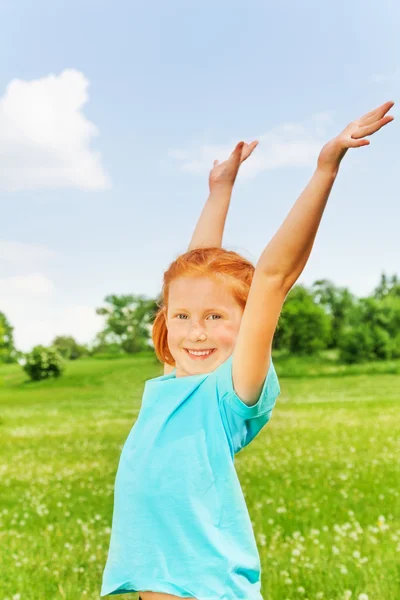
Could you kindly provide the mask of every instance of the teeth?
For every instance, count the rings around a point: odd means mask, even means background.
[[[201,351],[203,352],[197,351],[192,351],[188,350],[189,353],[194,355],[199,356],[211,354],[212,350],[208,351]]]

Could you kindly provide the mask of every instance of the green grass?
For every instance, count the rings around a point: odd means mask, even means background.
[[[246,497],[262,561],[262,591],[265,600],[344,600],[345,589],[352,591],[351,600],[363,593],[371,600],[398,600],[400,596],[400,361],[347,367],[337,366],[334,355],[327,353],[316,359],[291,358],[276,354],[274,360],[283,390],[271,420],[253,443],[236,456],[235,463]],[[163,373],[151,355],[133,358],[98,361],[87,359],[68,364],[64,378],[30,384],[19,365],[0,367],[1,494],[0,499],[0,600],[98,599],[110,534],[114,480],[121,448],[138,414],[145,380]],[[132,593],[118,598],[137,598]]]

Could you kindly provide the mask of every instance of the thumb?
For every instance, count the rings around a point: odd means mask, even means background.
[[[219,161],[218,160],[214,160],[213,167],[215,168],[218,164]]]

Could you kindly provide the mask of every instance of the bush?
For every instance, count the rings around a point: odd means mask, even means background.
[[[396,359],[400,358],[400,331],[391,341],[392,355],[392,359]]]
[[[355,327],[345,330],[340,337],[338,347],[340,352],[339,356],[339,360],[347,364],[361,363],[362,362],[372,360],[375,358],[374,349],[374,339],[371,330],[367,325],[362,324]]]
[[[34,347],[32,351],[26,355],[26,362],[23,368],[32,380],[37,381],[51,377],[58,377],[64,372],[64,362],[62,357],[54,346],[46,347],[39,345]]]
[[[372,331],[371,331],[374,342],[374,353],[376,358],[383,360],[388,360],[392,358],[393,351],[392,346],[392,339],[388,331],[381,327],[376,326],[372,328]]]

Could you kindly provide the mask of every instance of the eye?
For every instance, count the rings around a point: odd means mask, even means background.
[[[188,316],[182,313],[180,313],[176,315],[176,318],[178,318],[178,320],[183,320],[178,317],[182,317],[181,316],[186,318]],[[221,319],[222,318],[221,315],[215,314],[213,314],[208,316],[217,317],[217,319]],[[211,319],[214,320],[216,319]]]

